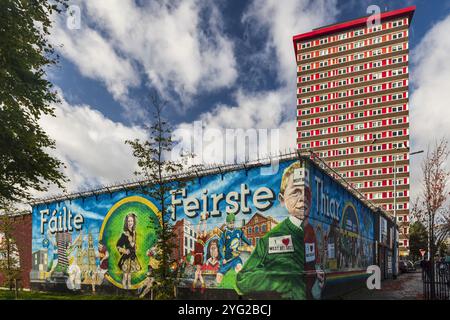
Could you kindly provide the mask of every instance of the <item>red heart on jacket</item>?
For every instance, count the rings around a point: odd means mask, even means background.
[[[282,239],[282,243],[286,246],[288,246],[290,242],[290,239],[288,238],[284,238],[286,239]]]

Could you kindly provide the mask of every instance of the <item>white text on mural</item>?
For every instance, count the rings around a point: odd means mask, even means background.
[[[40,220],[41,218],[40,230],[41,234],[44,234],[45,225],[49,224],[48,225],[48,229],[51,234],[59,232],[70,232],[74,230],[74,229],[78,231],[81,230],[84,222],[84,217],[80,214],[72,215],[71,210],[67,210],[65,206],[58,212],[55,208],[50,215],[49,209],[43,210],[40,211]]]
[[[174,190],[171,191],[172,213],[172,219],[176,221],[176,211],[177,207],[183,207],[184,213],[187,217],[192,218],[196,217],[198,214],[210,216],[221,216],[222,214],[219,208],[221,202],[225,201],[226,204],[225,211],[228,214],[241,212],[245,214],[251,213],[251,209],[248,204],[248,200],[252,193],[247,184],[241,184],[240,188],[240,192],[236,191],[231,191],[226,194],[222,193],[214,194],[208,194],[208,190],[204,189],[199,199],[195,197],[188,197],[186,189]],[[252,200],[254,207],[258,210],[263,211],[268,209],[272,206],[275,199],[275,194],[270,188],[264,187],[260,187],[253,192]]]
[[[324,215],[332,219],[339,221],[340,219],[339,210],[340,204],[337,199],[331,198],[323,189],[323,181],[319,177],[315,176],[316,188],[316,200],[317,200],[316,204],[317,210],[319,214]]]

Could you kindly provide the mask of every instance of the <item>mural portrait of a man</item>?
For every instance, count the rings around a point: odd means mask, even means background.
[[[309,187],[305,187],[305,181],[310,178],[300,162],[295,162],[284,170],[281,183],[280,192],[278,197],[281,206],[285,207],[288,212],[289,216],[261,238],[252,254],[237,277],[237,287],[242,294],[250,294],[254,292],[275,292],[285,299],[307,299],[305,276],[305,237],[304,220],[308,216],[311,205],[311,192]]]

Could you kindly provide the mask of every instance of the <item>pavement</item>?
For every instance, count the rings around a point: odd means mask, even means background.
[[[412,273],[405,273],[398,276],[397,279],[388,279],[381,282],[381,290],[370,290],[365,287],[341,296],[341,299],[346,300],[423,300],[423,285],[421,272],[416,272]]]

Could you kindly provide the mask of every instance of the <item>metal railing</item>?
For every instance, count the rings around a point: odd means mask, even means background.
[[[423,291],[425,300],[450,300],[450,263],[446,262],[437,262],[432,266],[430,262],[425,262],[422,268]]]

